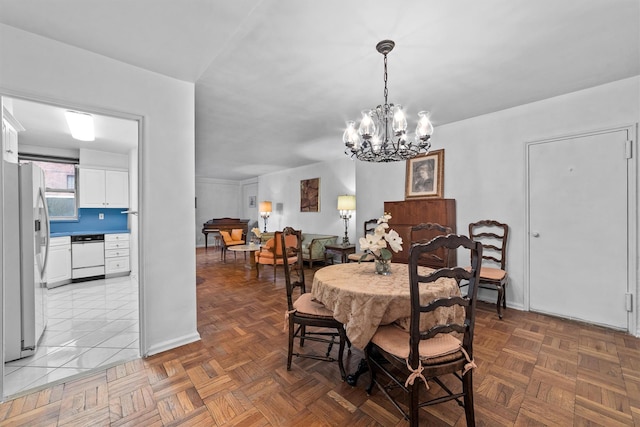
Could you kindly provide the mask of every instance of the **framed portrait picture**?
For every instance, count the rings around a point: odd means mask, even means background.
[[[444,149],[432,151],[425,155],[420,156],[407,160],[406,165],[405,194],[405,199],[422,198],[442,198],[444,193]]]
[[[249,196],[249,199],[248,204],[249,208],[256,208],[256,196]]]
[[[300,185],[300,212],[319,212],[319,195],[320,178],[315,178],[311,179],[301,180]]]

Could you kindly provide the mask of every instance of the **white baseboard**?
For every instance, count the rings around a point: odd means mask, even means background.
[[[156,344],[149,347],[144,357],[146,357],[176,348],[177,347],[195,342],[201,340],[201,338],[198,332],[195,333]]]

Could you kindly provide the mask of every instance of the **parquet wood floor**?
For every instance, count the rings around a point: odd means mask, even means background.
[[[245,266],[242,257],[223,264],[218,251],[197,249],[197,276],[198,327],[202,341],[143,359],[135,360],[64,383],[41,389],[0,404],[0,426],[363,426],[403,426],[407,425],[379,391],[368,397],[365,391],[368,374],[363,375],[355,388],[341,381],[336,364],[306,359],[294,359],[291,372],[286,370],[286,336],[283,330],[285,303],[284,285],[281,270],[275,283],[270,268],[263,268],[260,280]],[[503,322],[498,319],[493,306],[481,304],[478,312],[475,343],[475,360],[478,366],[474,373],[477,426],[640,426],[640,340],[621,332],[532,313],[507,310]],[[453,403],[436,406],[423,413],[421,419],[426,426],[465,426],[463,410]],[[354,371],[363,353],[355,349],[346,362],[349,371]],[[314,272],[309,270],[309,283]]]

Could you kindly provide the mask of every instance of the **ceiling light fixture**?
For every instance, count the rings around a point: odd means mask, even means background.
[[[430,121],[428,112],[422,111],[417,114],[419,118],[415,133],[415,142],[407,141],[407,120],[402,105],[388,104],[387,73],[387,54],[394,48],[395,44],[392,40],[382,40],[376,46],[376,50],[384,56],[384,104],[372,109],[362,111],[362,118],[358,127],[354,121],[348,121],[343,137],[345,145],[345,154],[363,161],[374,162],[389,162],[407,160],[428,152],[431,146],[429,140],[433,132],[433,126]]]
[[[82,141],[95,141],[93,116],[90,114],[67,110],[65,113],[66,119],[73,138]]]

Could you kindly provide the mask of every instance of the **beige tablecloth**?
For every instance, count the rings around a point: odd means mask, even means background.
[[[364,348],[380,325],[395,323],[407,330],[409,329],[409,317],[411,312],[408,268],[406,264],[392,264],[392,274],[388,276],[376,275],[373,263],[345,263],[322,268],[315,272],[311,294],[333,312],[334,318],[344,324],[347,335],[354,346]],[[422,284],[421,301],[423,305],[437,298],[460,295],[459,287],[453,279],[442,278],[433,283]],[[461,307],[451,308],[443,308],[421,316],[421,329],[425,329],[438,323],[448,323],[454,320],[459,321],[464,318],[464,311]],[[432,270],[421,266],[425,273]]]

